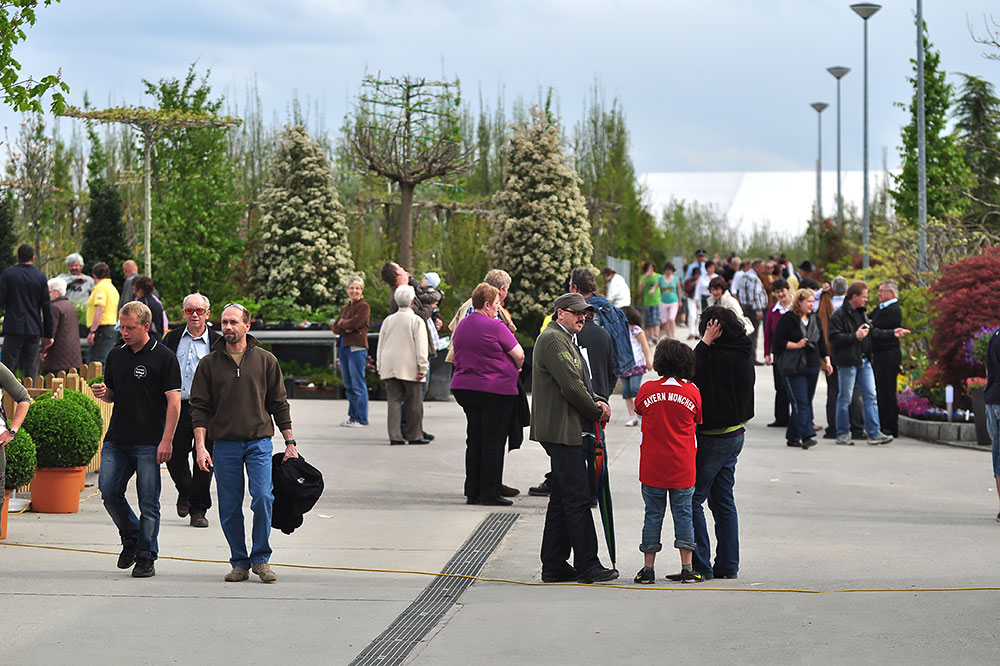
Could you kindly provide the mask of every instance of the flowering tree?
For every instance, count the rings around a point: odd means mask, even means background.
[[[302,126],[286,126],[279,135],[268,183],[260,197],[261,217],[250,259],[249,290],[251,297],[258,300],[279,298],[293,301],[296,305],[315,309],[334,300],[355,268],[349,247],[346,218],[333,182],[332,170],[322,148],[311,140]]]
[[[531,122],[517,124],[505,148],[508,169],[504,188],[494,195],[493,231],[487,248],[492,266],[506,270],[512,276],[508,305],[520,328],[534,334],[545,315],[549,313],[555,298],[564,291],[565,281],[574,267],[591,265],[593,251],[586,203],[580,189],[580,179],[561,152],[559,126],[540,108],[531,109]]]

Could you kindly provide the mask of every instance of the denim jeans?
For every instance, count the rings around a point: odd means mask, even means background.
[[[101,466],[99,472],[99,486],[105,508],[118,529],[122,544],[135,544],[140,551],[148,551],[156,558],[158,547],[157,541],[160,519],[160,507],[159,500],[161,488],[160,465],[157,461],[157,445],[122,446],[105,439],[101,453]],[[136,517],[125,497],[126,487],[135,472],[140,518]]]
[[[272,443],[270,437],[252,440],[215,440],[213,460],[217,489],[221,525],[231,551],[231,566],[249,569],[251,565],[268,562],[272,552],[269,543],[272,515],[273,496],[272,475]],[[252,546],[249,556],[247,552],[243,510],[244,483],[247,478],[253,515],[252,534]]]
[[[850,430],[849,409],[856,383],[862,393],[863,407],[866,433],[868,437],[873,437],[881,433],[874,376],[870,361],[863,359],[860,366],[838,366],[839,380],[839,387],[837,403],[837,436],[849,434]]]
[[[692,500],[692,511],[696,548],[692,558],[695,571],[713,576],[737,574],[739,569],[739,534],[737,510],[734,498],[735,470],[738,457],[743,447],[746,431],[742,430],[728,435],[708,437],[697,435],[698,450],[696,457],[697,479]],[[703,507],[706,498],[713,516],[717,543],[714,568],[711,559],[711,547]]]
[[[367,354],[367,350],[352,351],[349,347],[341,347],[338,352],[341,370],[349,406],[348,413],[349,420],[366,425],[368,425],[368,392],[365,378]]]
[[[668,495],[674,527],[674,548],[695,551],[696,547],[692,515],[692,498],[695,486],[679,489],[664,489],[642,484],[641,491],[645,506],[645,515],[642,533],[642,541],[638,549],[644,553],[654,553],[662,550],[661,531]]]
[[[807,367],[804,374],[790,376],[782,375],[791,407],[791,413],[786,431],[786,440],[804,440],[815,437],[813,403],[819,372],[819,366]]]
[[[118,335],[113,325],[100,325],[95,333],[94,343],[89,352],[89,362],[100,362],[105,365],[108,354],[114,345]]]
[[[1000,404],[986,404],[986,424],[992,446],[992,457],[994,477],[1000,477]]]

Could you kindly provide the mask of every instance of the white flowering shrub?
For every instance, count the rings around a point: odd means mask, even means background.
[[[551,310],[555,299],[564,292],[565,283],[573,268],[591,265],[593,252],[588,215],[578,176],[562,153],[559,128],[540,108],[531,109],[532,122],[517,124],[505,148],[508,169],[504,187],[493,196],[494,211],[492,232],[487,249],[492,267],[505,269],[511,276],[512,282],[506,304],[519,328],[534,337],[542,320]]]
[[[273,299],[289,299],[299,306],[312,309],[344,300],[346,280],[355,270],[349,245],[345,214],[334,185],[329,163],[321,147],[312,141],[302,126],[286,126],[279,134],[268,182],[260,197],[260,221],[249,263],[248,290],[254,300]]]

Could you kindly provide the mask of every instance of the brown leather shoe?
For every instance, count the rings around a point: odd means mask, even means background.
[[[249,571],[241,567],[234,566],[231,571],[223,578],[227,582],[238,582],[246,580],[249,578]]]
[[[206,517],[204,513],[190,513],[190,524],[192,527],[205,528],[209,527],[209,522]]]
[[[519,495],[520,492],[519,489],[514,488],[501,484],[500,491],[500,495],[503,497],[513,497]]]
[[[189,516],[189,504],[186,502],[178,502],[176,506],[177,515],[182,518]]]

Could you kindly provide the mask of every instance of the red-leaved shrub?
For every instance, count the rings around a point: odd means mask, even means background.
[[[997,327],[1000,323],[1000,248],[992,247],[980,255],[972,256],[945,267],[940,278],[932,286],[933,299],[931,303],[933,333],[930,354],[940,368],[942,381],[964,388],[964,380],[979,368],[970,367],[962,346],[982,327]]]

